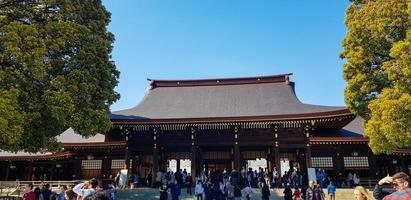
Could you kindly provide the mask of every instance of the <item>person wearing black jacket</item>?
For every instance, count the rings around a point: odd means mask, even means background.
[[[268,187],[266,183],[265,184],[265,180],[263,183],[262,192],[262,200],[269,200],[270,192]]]
[[[190,174],[190,172],[186,178],[185,183],[185,184],[187,191],[186,190],[187,194],[193,195],[192,194],[192,178]]]
[[[240,199],[241,199],[242,195],[240,187],[237,185],[235,185],[234,188],[234,198],[235,200]]]
[[[287,185],[283,192],[284,194],[284,200],[292,200],[292,191],[289,185]]]

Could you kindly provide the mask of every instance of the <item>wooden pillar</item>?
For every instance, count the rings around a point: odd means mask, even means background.
[[[304,130],[306,137],[306,163],[307,169],[310,168],[312,168],[311,153],[310,136],[310,130],[313,130],[312,126],[315,124],[309,125],[307,124],[304,129]],[[307,174],[308,176],[308,171]]]
[[[34,181],[30,179],[33,177],[32,176],[33,161],[29,161],[28,171],[27,175],[26,180],[31,181]]]
[[[180,159],[176,159],[176,172],[180,170],[181,169],[180,164]]]
[[[153,157],[152,174],[152,186],[154,186],[156,179],[156,177],[158,169],[158,154],[157,137],[157,131],[158,130],[154,129],[153,134]]]
[[[160,168],[165,171],[167,170],[168,161],[167,150],[163,147],[161,147],[161,151]]]
[[[55,177],[54,176],[55,168],[56,164],[56,160],[52,160],[51,164],[50,175],[50,180],[53,181]]]
[[[156,177],[158,169],[158,155],[157,144],[154,144],[153,153],[153,157],[152,174],[152,185],[153,187],[156,180]]]
[[[196,145],[196,137],[195,139],[196,133],[194,128],[191,128],[191,172],[192,182],[195,183],[196,178],[197,174],[198,164],[198,156],[197,158],[198,151],[197,153],[198,147]]]
[[[273,132],[274,134],[274,150],[273,154],[274,152],[273,158],[274,156],[275,167],[278,173],[279,172],[281,175],[280,154],[280,145],[278,139],[279,136],[278,131],[278,125],[275,125],[274,128]]]
[[[106,156],[105,155],[102,161],[102,177],[105,178],[109,178],[109,177],[111,173],[111,159],[107,159],[109,158]]]
[[[74,161],[73,159],[74,170],[74,174],[72,174],[76,176],[75,177],[76,180],[81,179],[81,175],[82,165],[81,167],[82,163],[82,159],[79,157],[75,157]],[[72,178],[74,178],[73,176]]]
[[[276,144],[276,146],[274,148],[275,165],[276,168],[279,173],[281,174],[280,156],[280,148],[278,144]]]
[[[311,145],[309,144],[307,144],[306,149],[306,162],[307,168],[311,168],[312,167],[311,156]]]
[[[194,184],[195,180],[195,179],[197,175],[197,173],[196,173],[198,168],[197,153],[197,147],[193,145],[191,147],[191,174],[193,181]]]
[[[370,162],[369,165],[370,177],[381,177],[382,175],[377,164],[376,156],[370,151],[369,156],[368,154],[369,162]]]
[[[128,129],[127,129],[124,131],[126,144],[125,151],[125,164],[127,167],[127,169],[130,169],[130,159],[129,144],[129,137],[130,137]]]
[[[7,166],[6,170],[5,179],[3,180],[7,181],[9,177],[10,167],[12,164],[10,160],[7,165],[5,166]]]
[[[401,166],[402,170],[400,171],[407,173],[408,173],[408,168],[406,164],[405,155],[406,154],[401,155],[400,153],[401,162]]]
[[[234,127],[234,142],[235,140],[234,149],[234,169],[238,170],[239,172],[241,169],[241,160],[240,155],[241,157],[240,153],[238,141],[239,134],[238,133],[238,128],[236,127]]]
[[[272,167],[273,159],[273,153],[272,149],[274,148],[270,147],[269,147],[267,151],[267,160],[268,172],[270,172],[270,174],[273,170],[273,165]]]
[[[240,171],[241,169],[240,153],[239,146],[238,144],[235,144],[234,149],[234,169],[237,169],[235,170]]]

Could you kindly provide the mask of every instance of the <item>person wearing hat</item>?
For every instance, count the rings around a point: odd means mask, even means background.
[[[80,196],[84,199],[86,197],[90,195],[93,195],[96,191],[97,184],[97,180],[94,178],[93,178],[89,180],[91,181],[86,181],[82,183],[77,184],[73,189],[73,192]]]

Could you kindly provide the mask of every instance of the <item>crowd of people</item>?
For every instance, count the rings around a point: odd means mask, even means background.
[[[271,177],[267,171],[261,168],[257,170],[248,169],[247,172],[244,168],[240,171],[233,169],[230,173],[226,170],[221,171],[201,172],[194,180],[186,170],[179,170],[174,172],[169,169],[165,172],[160,171],[156,174],[154,186],[159,188],[160,200],[167,200],[170,195],[172,200],[179,200],[181,195],[184,190],[189,195],[193,195],[198,200],[241,200],[244,196],[246,200],[250,200],[254,190],[251,188],[260,188],[260,195],[262,200],[268,200],[271,196],[270,188],[277,191],[279,187],[284,188],[283,192],[285,200],[324,200],[326,199],[335,200],[336,189],[331,178],[322,170],[316,170],[316,180],[309,180],[308,185],[304,184],[304,174],[299,173],[297,169],[293,168],[286,172],[285,171],[281,177],[278,171],[274,169]],[[116,189],[124,189],[128,184],[127,171],[120,171],[118,175],[111,181],[102,187],[98,184],[96,179],[58,188],[58,191],[52,191],[49,184],[43,183],[36,187],[29,185],[29,191],[23,195],[23,200],[115,200]],[[400,172],[392,176],[388,176],[380,180],[375,186],[374,190],[371,195],[363,186],[356,185],[354,189],[354,200],[411,200],[410,178],[406,173]],[[383,191],[384,185],[391,185],[395,191],[391,194]],[[351,180],[347,178],[348,185]]]
[[[116,190],[113,184],[107,184],[103,187],[101,187],[97,184],[97,180],[93,178],[93,179],[75,184],[75,185],[62,186],[58,188],[58,191],[52,191],[48,183],[41,183],[39,186],[35,187],[31,183],[29,186],[29,191],[24,194],[22,199],[25,200],[115,200],[115,194]]]

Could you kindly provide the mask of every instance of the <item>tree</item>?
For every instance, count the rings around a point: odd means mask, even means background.
[[[345,23],[348,30],[343,42],[343,50],[339,56],[347,61],[343,67],[343,76],[347,83],[345,91],[345,101],[349,109],[355,114],[364,118],[365,134],[370,140],[369,145],[374,153],[390,153],[399,148],[411,146],[411,21],[411,1],[407,0],[356,0],[351,2],[346,11]]]
[[[100,0],[2,0],[0,4],[0,149],[11,151],[25,150],[31,152],[57,151],[61,148],[54,137],[71,126],[82,136],[90,136],[102,131],[108,130],[111,126],[109,118],[109,108],[120,96],[113,89],[118,83],[119,72],[111,59],[112,44],[115,37],[106,29],[110,19],[110,13],[105,9]]]

